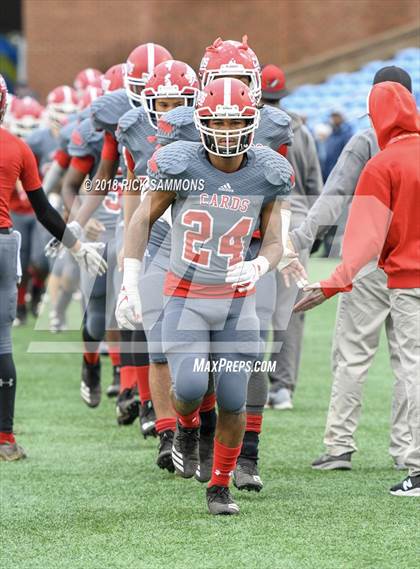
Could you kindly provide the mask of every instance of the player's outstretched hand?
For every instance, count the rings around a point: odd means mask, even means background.
[[[100,276],[106,273],[107,268],[107,264],[102,254],[105,247],[105,244],[101,242],[93,243],[82,243],[79,241],[69,250],[82,270],[86,270],[91,276]]]
[[[115,314],[118,326],[121,329],[135,330],[137,324],[141,323],[141,302],[137,287],[129,290],[123,285],[122,286],[117,301]]]
[[[285,249],[284,254],[277,268],[278,271],[282,274],[286,287],[290,287],[292,281],[294,281],[299,288],[303,288],[308,285],[308,278],[305,269],[298,259],[298,254],[290,249]]]
[[[309,293],[300,300],[294,307],[293,312],[303,312],[311,309],[327,300],[322,290],[320,283],[319,282],[305,286],[304,291]]]
[[[46,257],[51,259],[55,259],[58,255],[59,252],[62,245],[60,241],[54,237],[48,241],[44,248],[44,252]]]

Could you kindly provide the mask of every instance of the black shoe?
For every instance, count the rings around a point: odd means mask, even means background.
[[[117,423],[120,425],[131,425],[139,416],[139,409],[140,405],[138,397],[134,389],[126,389],[117,396],[116,405],[116,409]]]
[[[232,515],[239,514],[239,506],[234,501],[230,493],[229,488],[222,486],[217,486],[215,485],[207,488],[206,493],[207,502],[209,513],[216,515]]]
[[[13,322],[13,327],[17,327],[21,326],[26,325],[27,321],[27,310],[26,305],[22,304],[24,305],[18,305],[16,311],[16,316]]]
[[[172,458],[175,468],[175,472],[185,478],[190,478],[195,475],[199,462],[199,428],[192,428],[190,429],[182,427],[178,421],[177,421],[172,450]]]
[[[351,457],[352,453],[348,452],[337,456],[333,456],[328,454],[325,454],[314,460],[311,465],[313,469],[320,470],[352,470]]]
[[[259,492],[263,489],[263,483],[259,475],[258,466],[257,461],[239,456],[237,464],[233,476],[233,482],[235,487],[239,490],[243,490]]]
[[[42,301],[42,297],[44,293],[44,289],[36,286],[32,287],[31,295],[30,310],[33,316],[36,317],[39,315],[39,308]]]
[[[196,471],[195,476],[196,480],[202,483],[205,483],[209,481],[211,477],[213,461],[214,440],[215,432],[213,431],[205,434],[200,433],[199,448],[199,457],[200,461]]]
[[[156,462],[159,468],[168,470],[172,474],[175,470],[175,468],[172,459],[172,449],[174,436],[174,432],[171,430],[166,430],[159,434],[160,441],[158,448],[158,456]]]
[[[400,483],[395,485],[390,489],[390,493],[395,496],[399,496],[420,497],[420,475],[415,476],[409,476]]]
[[[113,366],[113,379],[112,383],[107,389],[106,393],[109,398],[117,397],[119,393],[120,379],[120,366]]]
[[[101,398],[101,386],[100,382],[101,378],[101,369],[100,360],[95,364],[88,364],[83,357],[82,372],[82,377],[80,389],[80,393],[83,400],[89,407],[94,408],[99,405]]]
[[[141,433],[145,439],[150,436],[156,437],[157,435],[155,425],[156,417],[152,402],[153,401],[146,401],[144,404],[140,405],[139,415],[140,421],[140,427]]]

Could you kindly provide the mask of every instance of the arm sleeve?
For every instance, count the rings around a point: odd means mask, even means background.
[[[73,234],[67,227],[64,221],[57,211],[51,206],[41,186],[27,193],[32,207],[40,223],[57,239],[63,243],[68,248],[72,247],[77,241],[76,237]]]
[[[40,177],[39,176],[37,163],[34,155],[30,148],[22,140],[22,158],[21,167],[19,175],[19,179],[20,179],[23,187],[26,192],[30,192],[38,189],[41,185]]]
[[[324,226],[324,234],[328,231],[329,227],[335,224],[344,210],[349,206],[361,173],[370,156],[366,141],[352,139],[343,151],[336,165],[328,178],[321,194],[310,210],[306,219],[299,227],[290,233],[291,239],[297,250],[310,248],[317,236],[322,237],[319,231],[320,226]]]
[[[105,132],[104,138],[104,142],[101,154],[102,159],[115,161],[119,159],[118,143],[114,136],[110,132]]]
[[[344,234],[343,245],[342,261],[328,280],[320,282],[325,296],[330,297],[339,292],[351,290],[351,283],[359,271],[370,261],[376,258],[382,251],[388,231],[391,218],[390,206],[391,202],[391,188],[387,176],[387,172],[380,172],[374,167],[368,165],[363,172],[358,183]]]

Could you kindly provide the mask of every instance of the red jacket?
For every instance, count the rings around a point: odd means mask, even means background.
[[[420,288],[420,119],[413,96],[407,89],[398,83],[385,82],[374,85],[369,96],[369,112],[381,151],[366,164],[358,182],[345,231],[343,243],[343,259],[329,279],[321,282],[323,292],[328,298],[339,292],[351,290],[352,280],[362,267],[379,256],[379,265],[388,274],[388,288]]]

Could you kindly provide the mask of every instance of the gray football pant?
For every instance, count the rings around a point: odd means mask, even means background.
[[[166,353],[171,374],[174,394],[178,400],[185,402],[193,402],[201,399],[208,391],[209,371],[199,366],[202,362],[207,362],[211,356],[212,363],[224,362],[220,368],[213,373],[217,402],[220,408],[233,413],[242,413],[245,409],[247,386],[253,363],[260,352],[259,323],[255,309],[255,295],[231,299],[214,299],[169,297],[165,307],[162,330],[164,352]],[[247,368],[247,364],[251,364],[251,369]]]
[[[409,448],[406,454],[405,462],[409,469],[409,475],[420,475],[420,288],[413,289],[390,289],[391,309],[391,314],[394,324],[395,335],[401,359],[402,374],[407,398],[407,417],[411,440]]]
[[[297,286],[293,284],[288,289],[285,285],[283,276],[276,270],[277,290],[276,305],[273,316],[273,350],[269,360],[275,363],[275,371],[269,373],[271,389],[276,390],[283,387],[293,392],[296,387],[298,377],[304,328],[304,313],[293,313],[293,308],[301,294]],[[309,257],[309,251],[305,250],[300,253],[299,260],[306,269]]]
[[[354,282],[352,292],[341,294],[338,303],[335,330],[332,351],[332,363],[333,383],[324,439],[324,443],[329,454],[336,455],[357,450],[354,438],[361,414],[363,385],[379,344],[382,327],[385,323],[391,367],[394,375],[394,388],[391,418],[391,438],[389,451],[392,456],[404,459],[410,440],[407,422],[407,402],[405,394],[405,379],[396,338],[394,317],[391,312],[390,293],[387,287],[385,273],[380,269],[375,268],[368,274]]]

